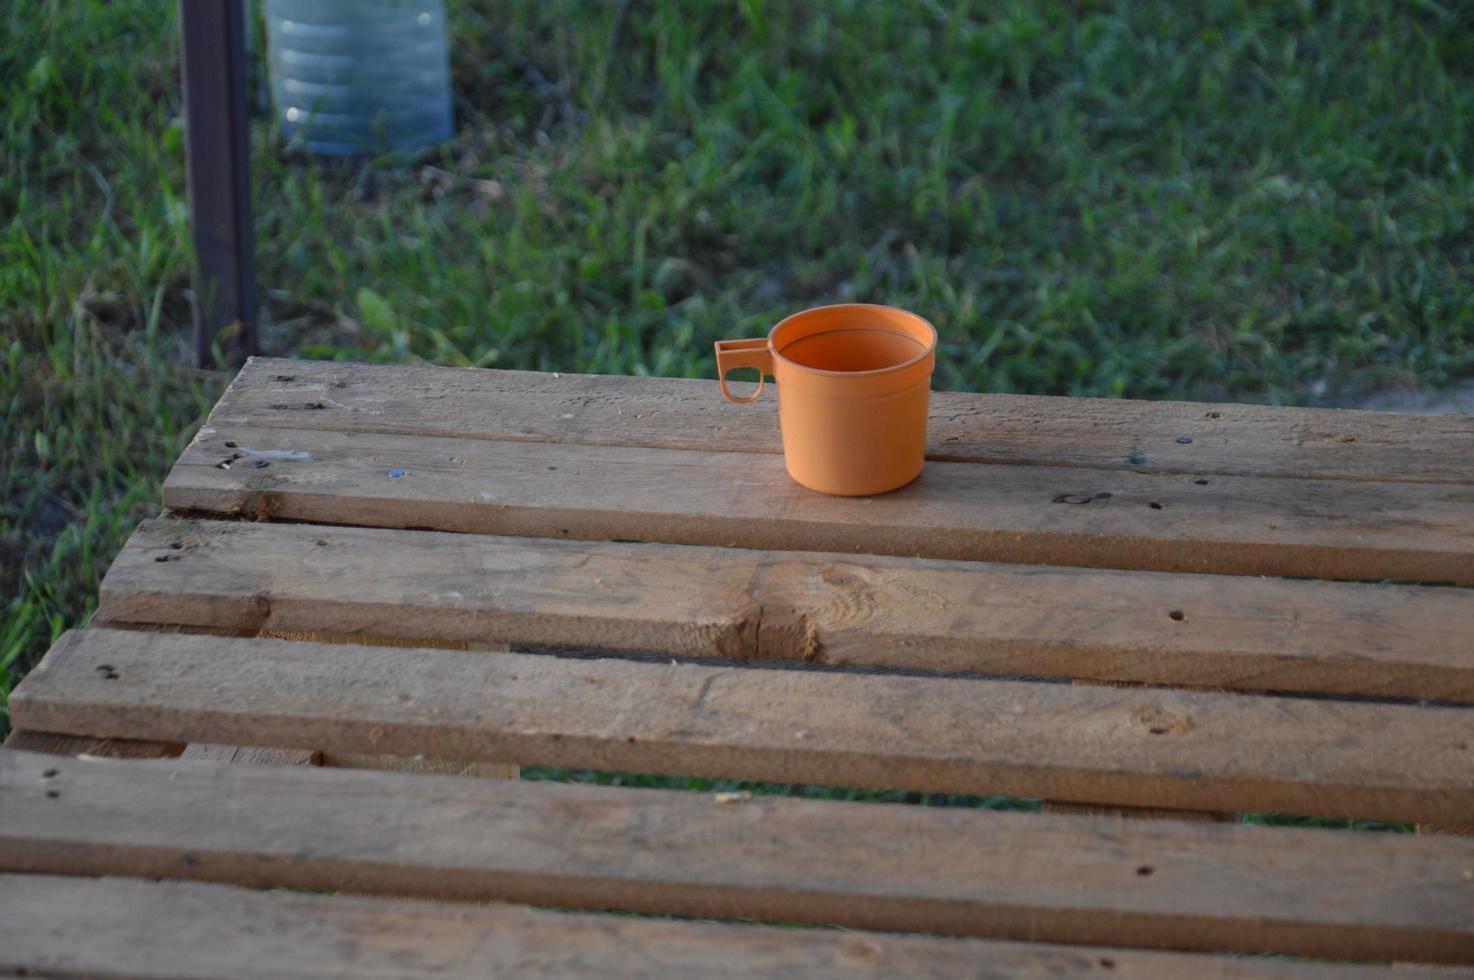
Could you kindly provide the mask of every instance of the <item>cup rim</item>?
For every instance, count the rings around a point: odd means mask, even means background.
[[[785,317],[772,327],[767,336],[767,347],[774,358],[797,370],[816,375],[837,378],[861,378],[878,376],[903,370],[921,363],[935,354],[938,341],[938,334],[933,324],[924,317],[910,310],[885,304],[855,303],[843,303],[817,306],[793,313]],[[779,330],[793,321],[821,312],[837,310],[887,311],[901,314],[924,326],[929,333],[929,340],[923,351],[911,358],[893,365],[864,371],[840,371],[817,368],[802,364],[783,355],[774,343],[774,339]]]

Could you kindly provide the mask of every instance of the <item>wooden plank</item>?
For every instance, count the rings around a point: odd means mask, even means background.
[[[0,752],[0,796],[7,804],[0,830],[0,870],[161,877],[334,891],[816,923],[949,934],[1191,950],[1271,951],[1350,959],[1410,959],[1422,962],[1474,962],[1474,842],[1459,838],[1121,820],[765,797],[727,804],[708,794],[321,769],[68,759]]]
[[[371,769],[385,771],[423,772],[484,778],[517,779],[520,775],[520,766],[477,761],[443,760],[360,753],[335,753],[327,756],[314,752],[315,764],[341,768]],[[354,636],[313,630],[282,630],[260,629],[252,631],[254,636],[331,643],[357,643],[369,645],[402,646],[403,642],[394,638],[368,635]],[[475,649],[493,652],[508,652],[511,648],[505,643],[471,642],[467,640],[433,640],[426,644],[443,649]]]
[[[1050,568],[880,557],[539,539],[292,524],[163,520],[142,523],[103,581],[97,623],[183,623],[225,630],[281,630],[342,636],[388,634],[437,646],[490,641],[654,651],[681,656],[800,660],[835,665],[1137,681],[1257,690],[1308,691],[1471,702],[1474,694],[1474,593],[1466,590]]]
[[[1187,810],[1173,810],[1157,808],[1126,807],[1083,803],[1066,803],[1046,800],[1042,802],[1042,812],[1099,816],[1117,816],[1129,819],[1176,819],[1205,822],[1238,823],[1241,819],[1242,814],[1222,811]],[[1104,683],[1117,687],[1128,687],[1141,686],[1132,682],[1113,682]],[[1085,685],[1098,682],[1075,680],[1074,685]]]
[[[107,738],[82,737],[30,731],[15,731],[6,739],[5,748],[56,755],[76,756],[83,755],[112,758],[154,759],[179,757],[192,761],[270,765],[321,765],[321,753],[296,750],[200,743],[188,744]]]
[[[1454,826],[1419,824],[1416,829],[1418,833],[1429,834],[1448,834],[1467,837],[1474,837],[1474,824]]]
[[[1241,405],[933,392],[928,458],[971,462],[1096,468],[1139,472],[1444,483],[1474,483],[1474,418],[1409,416],[1369,412]],[[619,377],[255,358],[244,368],[212,412],[208,426],[266,426],[409,435],[765,453],[780,451],[774,398],[741,409],[724,403],[714,381]]]
[[[183,744],[108,738],[83,737],[36,731],[13,730],[4,742],[4,749],[66,756],[89,755],[98,757],[144,759],[172,758],[180,755],[186,748]]]
[[[1384,968],[967,939],[559,913],[504,905],[453,908],[431,903],[243,889],[212,884],[0,874],[0,969],[106,978],[233,980],[266,977],[379,976],[517,980],[584,977],[631,980],[661,977],[743,978],[800,976],[822,980],[904,977],[1099,977],[1104,972],[1150,980],[1284,978],[1298,980],[1371,980],[1390,976]],[[1447,976],[1443,969],[1423,967],[1396,976]]]
[[[360,752],[906,790],[1040,797],[1053,800],[1181,809],[1262,811],[1429,823],[1474,823],[1474,710],[1008,681],[893,676],[431,650],[408,650],[91,629],[67,634],[10,696],[10,710],[17,726],[53,731],[284,747],[309,744],[330,752]]]
[[[224,763],[270,765],[318,765],[322,764],[321,753],[287,749],[264,748],[204,743],[188,744],[106,738],[92,738],[31,731],[15,731],[6,739],[5,748],[56,755],[76,756],[83,755],[112,758],[154,759],[179,757],[192,761],[210,761]]]
[[[291,429],[213,426],[192,441],[164,483],[164,503],[172,509],[247,517],[501,534],[850,552],[1025,563],[1236,574],[1474,583],[1474,485],[1412,484],[1219,477],[1201,486],[1193,476],[1042,467],[933,462],[912,486],[878,497],[840,498],[815,494],[792,482],[777,455],[514,442]]]
[[[163,758],[180,757],[190,761],[209,761],[218,763],[287,766],[298,765],[429,773],[515,780],[520,776],[519,766],[484,762],[463,762],[352,753],[338,753],[326,758],[318,751],[243,746],[206,743],[179,744],[106,738],[102,739],[34,732],[12,732],[5,742],[6,748],[60,755],[92,755],[115,758]]]
[[[516,780],[521,773],[518,766],[483,762],[452,762],[391,756],[339,753],[325,759],[320,751],[255,747],[206,743],[184,744],[64,735],[27,731],[12,731],[4,744],[4,748],[59,755],[89,755],[114,758],[182,758],[192,761],[210,761],[230,764],[331,766],[345,768],[421,772]]]
[[[230,764],[289,766],[318,766],[323,764],[322,753],[315,751],[294,749],[264,748],[207,743],[191,743],[182,753],[181,758],[191,761],[207,761]]]
[[[429,759],[421,757],[408,757],[389,755],[345,752],[327,754],[322,761],[324,765],[339,768],[452,775],[467,777],[515,780],[521,776],[519,765],[480,761]]]

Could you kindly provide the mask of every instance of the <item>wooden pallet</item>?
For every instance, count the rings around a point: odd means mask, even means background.
[[[884,497],[843,501],[803,492],[785,477],[770,409],[723,406],[710,383],[252,360],[168,476],[164,516],[141,525],[108,573],[93,627],[65,635],[9,700],[16,732],[0,757],[0,975],[201,976],[404,973],[443,976],[959,976],[1334,977],[1442,975],[1436,964],[1474,964],[1474,838],[1199,820],[1206,813],[1260,812],[1458,828],[1474,821],[1474,593],[1474,507],[1474,421],[1251,407],[966,395],[936,397],[929,466],[917,485]],[[750,790],[635,789],[575,782],[484,780],[509,764],[756,781]],[[773,782],[908,793],[941,806],[767,795]],[[1049,801],[1070,813],[1004,812],[980,806],[999,795]]]

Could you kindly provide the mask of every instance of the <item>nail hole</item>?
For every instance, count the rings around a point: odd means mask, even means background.
[[[265,468],[269,466],[270,462],[266,460],[259,459],[252,462],[252,467],[259,469]]]
[[[1170,619],[1176,622],[1181,622],[1185,620],[1185,613],[1180,610],[1174,610],[1168,613]]]
[[[1141,865],[1136,870],[1136,874],[1143,877],[1152,875],[1154,872],[1154,868],[1147,865]]]
[[[108,664],[100,664],[95,667],[95,672],[100,675],[103,679],[110,680],[119,678],[115,666]]]
[[[1098,965],[1105,970],[1112,970],[1115,968],[1116,964],[1114,960],[1107,958],[1102,958],[1098,961]]]
[[[181,550],[183,547],[183,541],[175,541],[170,543],[169,548],[173,550]]]
[[[1168,729],[1164,727],[1157,726],[1149,729],[1150,734],[1157,735],[1162,735],[1167,733]]]
[[[1093,502],[1107,500],[1113,496],[1110,492],[1101,492],[1094,494],[1061,494],[1052,499],[1054,503],[1078,505],[1087,505]]]
[[[549,471],[556,471],[559,467],[551,465],[547,467],[548,472]]]
[[[325,546],[329,543],[324,539],[319,538],[315,540],[315,546]]]
[[[1221,418],[1222,413],[1218,411],[1210,411],[1206,413],[1206,417],[1210,419],[1216,419]]]
[[[1160,503],[1154,501],[1149,503],[1149,507],[1154,510],[1162,510],[1164,506]]]
[[[48,769],[44,770],[42,774],[43,778],[53,778],[58,775],[59,771],[53,767]]]
[[[1205,478],[1201,478],[1194,480],[1195,485],[1204,486],[1209,484],[1209,480]]]
[[[45,795],[51,799],[56,799],[60,797],[61,793],[57,790],[52,789],[47,791]]]
[[[166,554],[160,555],[154,557],[155,562],[162,563],[178,560],[182,556],[173,554]]]
[[[228,441],[224,442],[224,447],[233,449],[238,448],[238,443],[235,441]]]
[[[1181,436],[1176,439],[1177,443],[1185,445],[1193,443],[1192,437],[1188,436]]]

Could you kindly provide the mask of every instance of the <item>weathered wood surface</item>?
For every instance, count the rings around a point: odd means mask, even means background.
[[[323,756],[323,765],[338,768],[464,776],[468,777],[516,780],[520,775],[519,765],[479,761],[450,760],[348,752],[334,752]]]
[[[0,973],[33,976],[85,976],[119,980],[249,980],[306,977],[418,977],[514,980],[557,978],[648,980],[659,978],[812,978],[822,980],[909,977],[943,980],[1125,976],[1147,980],[1261,980],[1367,980],[1449,976],[1445,969],[1425,967],[1389,974],[1386,968],[1008,942],[815,929],[795,929],[551,912],[513,906],[457,907],[434,903],[252,890],[212,884],[0,874]]]
[[[1177,809],[1263,811],[1429,823],[1474,823],[1474,712],[1458,709],[1015,681],[897,676],[318,644],[91,629],[67,634],[10,696],[11,717],[20,728],[157,740],[196,741],[388,754],[907,790],[1025,796],[1055,800]]]
[[[1102,470],[935,462],[907,488],[876,497],[840,498],[815,494],[792,482],[777,455],[516,442],[293,429],[214,426],[191,442],[165,481],[163,502],[172,509],[259,518],[521,535],[852,552],[1023,563],[1212,573],[1474,583],[1474,485],[1315,481],[1237,477],[1199,478]]]
[[[519,766],[478,761],[445,760],[347,752],[339,752],[327,756],[314,751],[312,764],[343,768],[371,769],[385,771],[422,772],[507,779],[517,779],[520,774]],[[272,638],[329,643],[358,643],[363,645],[404,646],[402,638],[363,634],[355,636],[316,629],[275,629],[263,628],[232,630],[226,632]],[[474,642],[464,639],[446,640],[426,637],[423,645],[456,650],[476,649],[492,652],[508,652],[509,646],[503,642]],[[181,617],[168,617],[174,621]],[[106,622],[95,618],[94,622]]]
[[[45,754],[70,756],[87,755],[100,757],[146,759],[172,758],[181,755],[187,747],[181,743],[168,743],[68,735],[34,731],[12,730],[4,742],[4,748]]]
[[[241,764],[287,766],[317,766],[323,764],[322,754],[316,751],[295,749],[264,748],[208,743],[192,743],[186,747],[180,758],[190,761],[207,761],[228,764]]]
[[[102,584],[98,623],[180,623],[236,631],[285,631],[295,637],[395,634],[404,640],[443,647],[488,641],[611,648],[686,656],[801,660],[836,665],[1154,682],[1160,684],[1474,701],[1474,593],[1468,590],[1067,569],[865,556],[554,540],[296,524],[158,520],[139,526]]]
[[[232,766],[166,761],[78,760],[1,751],[0,871],[177,878],[320,890],[804,922],[830,922],[853,927],[1174,949],[1272,951],[1339,958],[1474,962],[1474,843],[1461,838],[1048,816],[945,808],[757,797],[730,803],[706,794],[294,767]]]
[[[1224,404],[933,392],[928,458],[973,462],[1111,469],[1138,472],[1474,484],[1474,418]],[[210,415],[209,426],[271,426],[351,432],[766,453],[780,452],[774,397],[742,408],[725,403],[714,381],[336,363],[254,358],[240,373]]]

